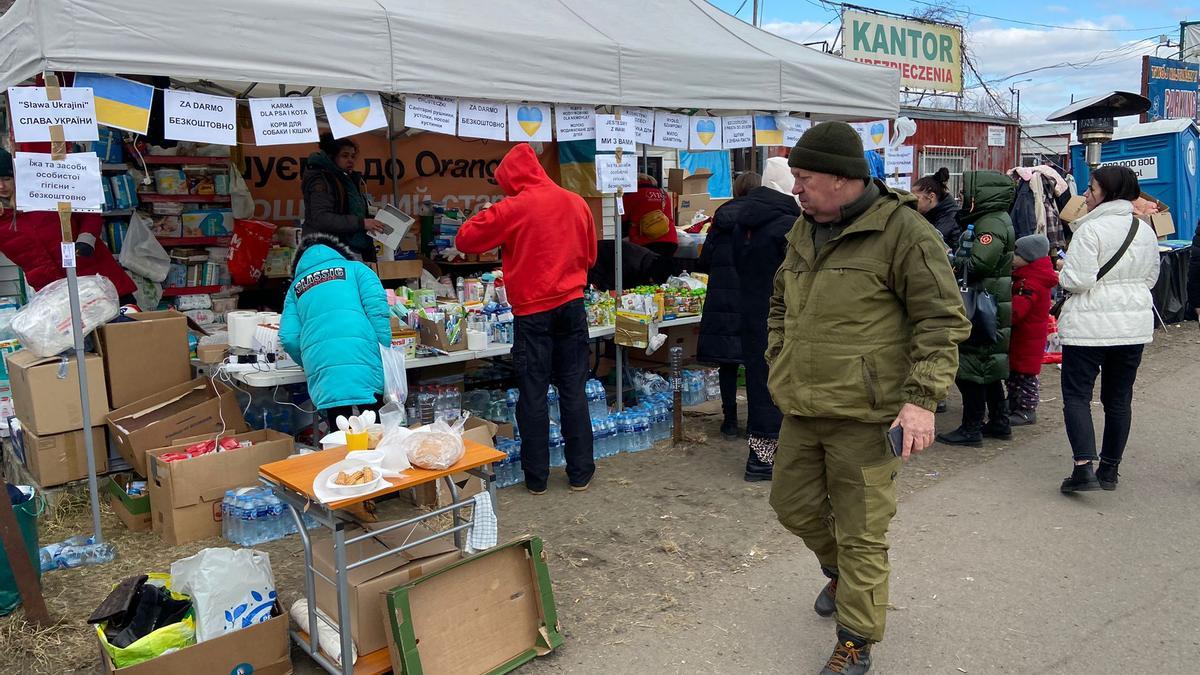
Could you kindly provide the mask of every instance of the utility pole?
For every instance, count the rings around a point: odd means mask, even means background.
[[[752,10],[752,25],[758,28],[759,24],[759,7],[760,5],[759,0],[754,0]]]

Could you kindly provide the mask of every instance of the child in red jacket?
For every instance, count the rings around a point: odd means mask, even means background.
[[[1036,423],[1036,409],[1040,399],[1039,376],[1042,366],[1048,332],[1052,290],[1060,281],[1049,256],[1049,241],[1045,235],[1035,234],[1017,239],[1013,263],[1012,332],[1010,347],[1010,376],[1007,382],[1011,425],[1024,426]]]

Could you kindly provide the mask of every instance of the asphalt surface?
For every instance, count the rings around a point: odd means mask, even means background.
[[[903,500],[891,530],[893,569],[888,634],[874,652],[874,673],[1200,673],[1200,487],[1200,424],[1197,420],[1200,365],[1194,358],[1196,345],[1178,345],[1144,365],[1136,395],[1134,429],[1117,491],[1064,496],[1057,488],[1070,469],[1069,445],[1058,422],[992,460],[962,471]],[[576,639],[548,658],[526,667],[533,672],[752,673],[817,673],[833,646],[833,623],[812,613],[812,601],[823,583],[810,553],[796,539],[795,546],[747,572],[736,587],[720,588],[688,604],[693,614],[686,627],[648,625],[613,644]]]

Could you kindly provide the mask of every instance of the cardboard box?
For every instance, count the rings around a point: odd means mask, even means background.
[[[452,496],[444,480],[427,483],[411,489],[412,500],[415,505],[439,508],[452,504]],[[472,416],[467,421],[464,426],[463,438],[492,448],[499,428],[495,423]],[[481,478],[465,472],[451,474],[451,480],[455,483],[460,501],[468,499],[485,490],[485,484]]]
[[[215,344],[213,345],[201,345],[197,347],[197,358],[201,363],[210,364],[218,364],[224,361],[229,351],[229,346],[226,344]]]
[[[452,537],[442,537],[394,555],[389,556],[350,571],[348,582],[352,637],[360,655],[387,648],[387,624],[380,618],[385,606],[385,594],[392,589],[458,561],[462,557]],[[348,564],[382,553],[386,550],[433,535],[433,531],[418,524],[411,527],[401,528],[347,546],[346,559]],[[331,537],[327,535],[315,537],[313,544],[313,563],[316,571],[334,579],[334,557]],[[318,607],[336,621],[339,616],[334,586],[317,576],[315,589]],[[364,529],[351,526],[346,531],[347,539],[364,534]],[[381,529],[394,522],[365,523],[368,531]]]
[[[1081,196],[1075,196],[1070,198],[1066,205],[1060,212],[1060,218],[1063,222],[1072,223],[1085,215],[1088,211],[1085,198]],[[1074,226],[1071,230],[1074,231]]]
[[[420,278],[423,267],[421,260],[404,260],[396,261],[383,261],[367,264],[371,269],[375,271],[381,280],[400,280]]]
[[[132,496],[126,492],[125,485],[130,481],[139,479],[133,474],[125,473],[108,476],[105,483],[105,489],[109,497],[109,503],[116,516],[132,531],[147,531],[151,529],[152,523],[150,497],[148,491],[142,495]]]
[[[98,329],[99,350],[103,357],[111,408],[119,408],[166,389],[189,381],[192,377],[189,357],[187,316],[175,310],[132,313],[133,321],[106,324]]]
[[[459,333],[457,341],[451,343],[444,327],[441,323],[431,322],[422,322],[419,330],[421,344],[439,349],[448,352],[454,352],[466,350],[466,335],[465,324]]]
[[[199,675],[205,673],[253,673],[257,675],[290,675],[293,671],[290,659],[289,618],[277,604],[269,620],[135,665],[119,669],[113,665],[107,651],[97,638],[102,658],[102,672],[106,675]],[[94,626],[87,626],[87,630],[95,631]]]
[[[177,440],[173,445],[148,452],[147,459],[150,463],[149,488],[153,529],[169,544],[176,545],[221,535],[221,505],[226,490],[257,484],[259,467],[264,464],[285,459],[295,452],[293,437],[272,430],[225,435],[239,441],[248,439],[253,445],[235,450],[212,453],[186,460],[167,462],[157,459],[161,455],[201,441],[214,439],[210,434]]]
[[[38,358],[27,350],[9,354],[7,358],[13,401],[16,414],[28,430],[43,436],[83,429],[83,422],[77,366],[74,356],[65,359],[61,357]],[[91,425],[101,424],[109,410],[102,358],[95,354],[86,354],[84,361],[87,372]]]
[[[564,644],[544,550],[540,538],[527,537],[471,556],[449,566],[419,578],[387,593],[384,618],[388,625],[387,637],[392,667],[395,673],[508,673]]]
[[[617,344],[628,348],[644,350],[648,346],[650,337],[649,329],[652,318],[650,315],[638,314],[621,310],[616,313],[614,339]]]
[[[682,347],[684,360],[694,360],[697,353],[700,330],[699,324],[675,326],[660,330],[667,337],[667,341],[652,354],[646,354],[644,349],[637,351],[630,352],[630,358],[636,361],[660,365],[670,363],[670,349],[675,346]]]
[[[88,474],[84,433],[80,430],[42,436],[25,427],[22,436],[22,445],[24,450],[26,466],[41,487],[45,488],[87,478]],[[108,451],[104,426],[92,428],[93,451],[98,475],[107,472]]]
[[[705,169],[689,176],[685,169],[668,169],[668,191],[677,195],[708,195],[708,182],[711,177],[711,172]]]
[[[147,476],[146,452],[165,447],[177,440],[202,434],[219,433],[224,429],[228,434],[249,430],[233,390],[222,384],[214,384],[206,378],[198,378],[189,382],[175,386],[111,412],[107,418],[113,441],[121,455],[140,475]]]

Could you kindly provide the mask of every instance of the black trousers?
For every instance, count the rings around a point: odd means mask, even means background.
[[[367,404],[352,406],[343,406],[326,409],[325,414],[326,419],[330,432],[338,431],[336,420],[339,415],[343,415],[347,417],[363,412],[367,410],[371,410],[377,413],[383,404],[383,400],[382,396],[377,394],[375,402],[371,404]]]
[[[725,417],[736,420],[737,414],[737,386],[740,363],[721,363],[718,369],[722,410]]]
[[[1075,460],[1093,461],[1097,459],[1095,430],[1093,424],[1091,406],[1095,381],[1099,375],[1101,379],[1100,398],[1104,409],[1105,419],[1100,462],[1120,464],[1128,439],[1131,425],[1133,388],[1145,345],[1094,347],[1064,345],[1061,381],[1064,404],[1065,425]]]
[[[593,439],[585,386],[589,373],[588,328],[583,300],[579,299],[542,313],[516,317],[514,323],[514,344],[512,352],[520,396],[515,410],[522,441],[521,456],[526,485],[533,490],[545,490],[549,477],[549,415],[547,395],[549,385],[554,384],[559,390],[561,422],[565,445],[566,470],[570,483],[575,486],[587,485],[594,473]]]
[[[962,426],[967,429],[975,429],[983,426],[986,417],[992,420],[1002,420],[1007,414],[1007,402],[1003,382],[996,381],[985,384],[981,384],[960,379],[955,381],[963,399],[963,411]]]

